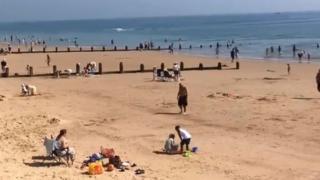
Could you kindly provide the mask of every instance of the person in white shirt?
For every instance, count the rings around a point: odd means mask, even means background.
[[[191,141],[192,136],[191,135],[189,132],[184,129],[180,128],[180,126],[176,126],[175,129],[177,131],[178,135],[179,136],[181,141],[180,144],[180,150],[182,154],[183,152],[183,146],[186,145],[186,150],[189,151],[189,145]]]

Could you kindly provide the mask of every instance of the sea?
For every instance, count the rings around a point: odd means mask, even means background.
[[[80,20],[21,22],[6,22],[0,23],[0,35],[1,41],[6,41],[10,42],[11,35],[15,44],[18,39],[23,39],[27,42],[39,40],[44,40],[47,44],[52,45],[74,46],[75,41],[80,46],[105,46],[110,47],[116,45],[119,48],[127,45],[131,48],[135,48],[139,43],[149,42],[153,42],[155,46],[167,47],[172,44],[176,52],[203,56],[216,57],[216,44],[220,43],[219,56],[225,57],[229,57],[232,48],[237,47],[240,51],[239,56],[245,58],[257,59],[286,60],[293,59],[292,45],[296,45],[297,49],[305,51],[314,60],[320,59],[320,50],[317,46],[320,41],[320,12],[304,12],[294,13],[290,13],[249,14],[233,15],[182,16],[176,17],[125,18],[116,19]],[[278,53],[278,46],[281,46],[281,53]],[[270,52],[272,45],[274,49],[274,53]],[[267,56],[266,52],[266,48],[270,48]],[[179,46],[186,49],[179,50]],[[229,43],[233,46],[227,47]],[[191,44],[192,49],[188,49]],[[111,41],[115,42],[112,46]]]

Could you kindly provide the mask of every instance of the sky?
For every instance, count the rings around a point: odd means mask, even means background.
[[[251,13],[281,12],[296,11],[316,11],[320,10],[320,0],[0,0],[0,21],[10,22],[11,21],[32,21],[53,20],[88,19],[98,19],[132,17],[142,17],[194,15],[228,14]]]

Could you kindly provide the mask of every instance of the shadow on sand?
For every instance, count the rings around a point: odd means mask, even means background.
[[[314,98],[300,97],[296,97],[291,99],[300,100],[319,100],[320,98]]]
[[[181,155],[181,153],[179,152],[171,153],[169,154],[163,151],[153,151],[154,154],[161,155]]]
[[[155,115],[179,115],[182,113],[176,112],[159,112],[155,113]]]
[[[50,157],[44,156],[32,156],[32,158],[33,162],[29,163],[30,162],[24,162],[25,165],[32,167],[46,167],[59,166],[64,165],[64,163],[55,161],[55,159]]]

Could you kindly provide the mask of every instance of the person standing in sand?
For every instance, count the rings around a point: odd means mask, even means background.
[[[178,105],[180,109],[180,113],[186,113],[186,108],[188,104],[188,95],[187,88],[183,85],[180,83],[179,84],[179,89],[177,97],[178,103]]]
[[[191,135],[189,132],[184,129],[182,129],[179,125],[175,127],[175,131],[176,130],[179,137],[181,141],[180,144],[180,151],[181,153],[185,152],[183,150],[183,146],[186,145],[186,150],[189,151],[189,145],[191,141],[192,136]]]
[[[290,64],[287,64],[287,69],[288,75],[290,75],[291,69]]]
[[[316,76],[317,88],[320,93],[320,68]]]
[[[51,62],[51,58],[49,54],[47,54],[47,57],[46,62],[48,67],[49,67]]]

